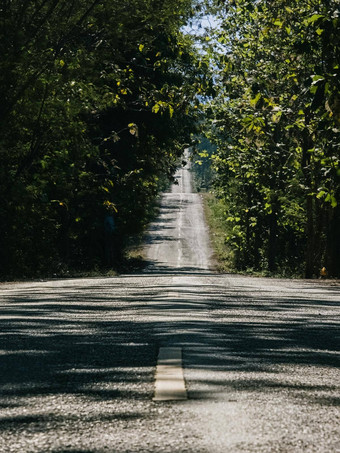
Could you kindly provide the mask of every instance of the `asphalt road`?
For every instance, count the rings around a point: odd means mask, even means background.
[[[149,264],[144,274],[105,278],[42,281],[29,283],[9,283],[0,285],[0,452],[71,452],[170,452],[215,453],[236,452],[340,452],[339,337],[340,287],[329,281],[304,281],[256,278],[234,275],[218,275],[209,269],[211,253],[198,194],[191,194],[189,172],[183,169],[178,175],[179,184],[164,196],[159,219],[151,226],[147,248]],[[182,348],[184,374],[188,400],[174,402],[153,401],[158,350],[162,347]]]
[[[204,220],[203,210],[200,195],[192,192],[191,175],[189,161],[187,166],[178,171],[176,177],[177,184],[172,185],[170,192],[163,195],[159,216],[150,227],[147,239],[147,255],[149,262],[147,271],[164,273],[209,272],[210,268],[212,252],[210,248],[208,230]]]

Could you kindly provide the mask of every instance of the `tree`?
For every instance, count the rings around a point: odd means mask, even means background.
[[[66,265],[78,267],[101,265],[104,259],[103,220],[107,210],[116,210],[118,230],[122,245],[126,235],[142,226],[151,203],[166,178],[170,178],[195,126],[196,85],[200,77],[197,60],[190,37],[183,35],[181,28],[194,13],[192,2],[188,0],[161,2],[154,0],[130,0],[126,2],[90,0],[61,1],[41,0],[34,2],[14,0],[2,2],[0,9],[1,59],[0,63],[1,125],[0,154],[0,189],[3,202],[0,209],[0,262],[2,274],[29,274]]]
[[[219,146],[214,158],[214,164],[218,174],[218,191],[226,200],[228,207],[226,218],[232,232],[229,239],[236,250],[237,266],[258,268],[299,270],[299,263],[305,262],[304,274],[308,277],[315,275],[322,266],[326,265],[332,275],[340,275],[339,240],[335,238],[334,229],[339,227],[339,76],[339,21],[336,1],[311,0],[303,3],[297,0],[284,1],[280,0],[255,2],[244,0],[235,0],[227,4],[218,39],[224,50],[218,57],[220,96],[208,107],[213,123],[211,135]]]

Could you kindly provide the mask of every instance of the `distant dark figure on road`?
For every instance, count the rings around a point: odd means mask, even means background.
[[[116,249],[115,251],[116,245],[115,236],[116,228],[114,218],[112,213],[108,213],[105,217],[104,222],[104,241],[105,261],[106,265],[111,266],[113,265],[115,259]]]

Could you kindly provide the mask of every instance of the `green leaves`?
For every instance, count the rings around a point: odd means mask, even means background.
[[[313,24],[321,19],[325,18],[324,17],[324,15],[320,14],[313,14],[313,15],[309,17],[303,21],[303,24],[308,26],[309,25]]]
[[[199,101],[197,97],[198,84],[203,94],[207,86],[207,64],[198,65],[199,60],[190,38],[183,35],[182,28],[191,15],[192,0],[157,2],[146,0],[119,2],[90,0],[25,2],[12,0],[1,10],[0,31],[0,52],[3,57],[0,63],[1,130],[0,153],[0,193],[8,202],[1,210],[1,217],[7,220],[0,226],[0,242],[6,236],[6,246],[0,243],[0,268],[5,269],[8,256],[14,257],[8,267],[19,269],[18,255],[22,261],[22,268],[38,269],[49,263],[91,267],[103,264],[102,223],[104,214],[114,206],[117,210],[117,229],[124,244],[124,236],[142,228],[154,198],[175,170],[178,159],[195,128]],[[13,232],[20,224],[24,212],[25,224],[20,239]],[[40,249],[39,262],[34,263],[31,251]]]
[[[138,126],[134,123],[129,123],[131,124],[128,124],[129,131],[131,135],[136,136],[134,137],[138,138],[139,132]]]
[[[235,6],[230,6],[223,22],[224,33],[219,34],[220,47],[225,46],[218,58],[221,80],[218,97],[212,104],[210,111],[213,117],[211,137],[218,147],[214,161],[217,173],[216,188],[222,194],[229,211],[226,219],[240,217],[238,243],[238,265],[260,266],[258,254],[262,256],[264,266],[275,268],[276,264],[288,260],[297,264],[305,259],[303,244],[312,243],[318,237],[318,250],[329,250],[330,244],[326,245],[327,230],[340,226],[338,221],[330,223],[324,219],[337,219],[340,195],[339,178],[339,136],[340,114],[338,38],[340,31],[336,2],[268,1],[255,2],[250,10],[246,0],[238,0]],[[296,248],[290,248],[289,240],[299,245],[300,258],[296,260]],[[250,214],[257,222],[249,221]],[[319,265],[314,261],[309,267]],[[286,252],[273,253],[279,249]]]
[[[259,93],[255,96],[256,97],[252,99],[251,98],[250,103],[252,107],[256,107],[257,104],[261,97],[261,93]]]
[[[334,192],[330,193],[326,190],[321,190],[317,193],[316,197],[319,199],[323,199],[325,203],[329,203],[332,207],[332,208],[336,208],[338,204],[338,202],[335,196]]]

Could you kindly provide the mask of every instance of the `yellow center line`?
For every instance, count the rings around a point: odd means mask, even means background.
[[[170,401],[187,400],[187,390],[186,392],[184,377],[182,363],[182,349],[179,347],[161,347],[159,351],[158,361],[156,370],[155,393],[153,401]]]

